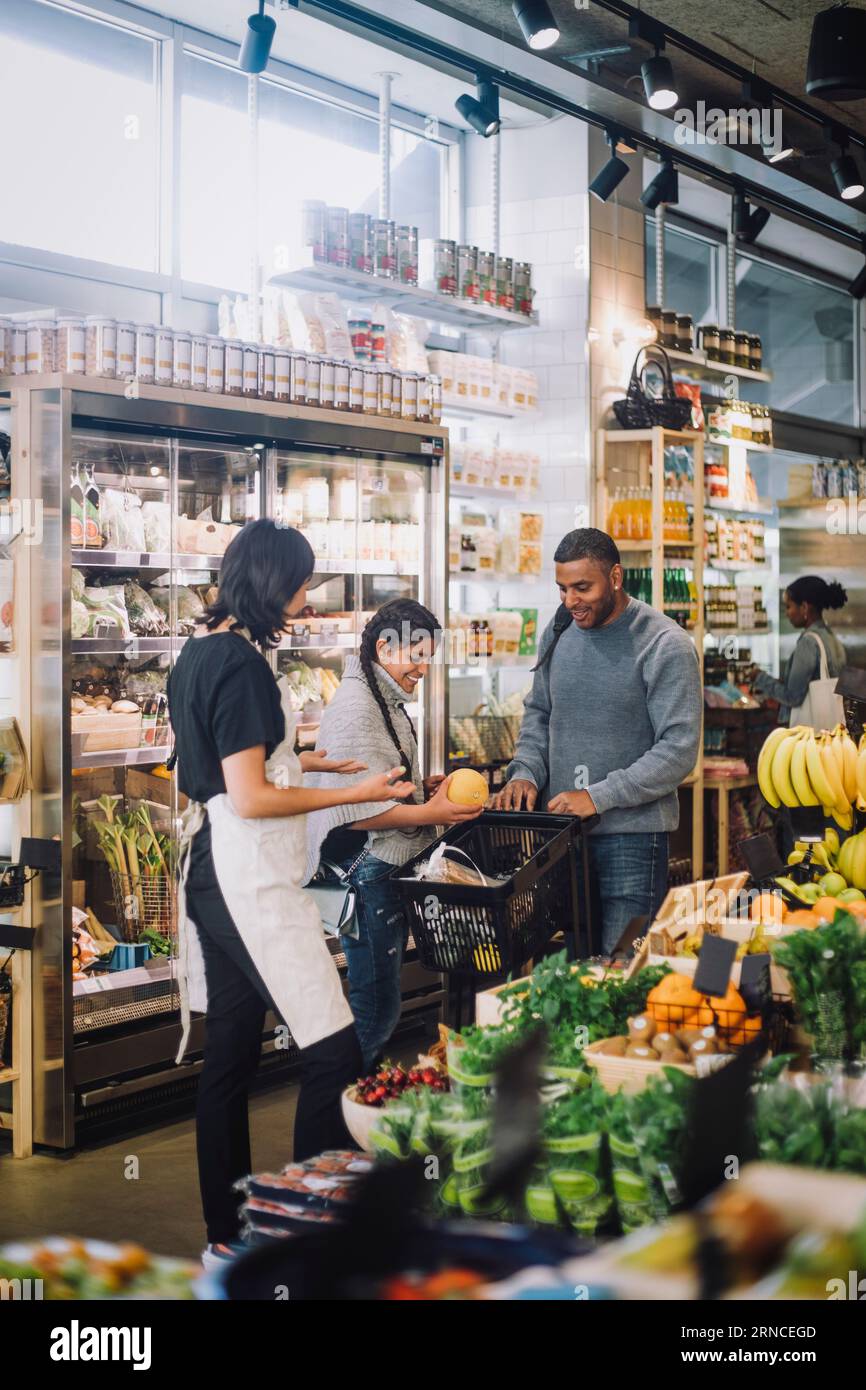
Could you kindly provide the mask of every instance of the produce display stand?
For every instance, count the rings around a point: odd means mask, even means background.
[[[718,874],[722,876],[727,874],[729,869],[730,803],[730,794],[735,791],[750,789],[758,784],[754,773],[747,776],[714,778],[707,776],[704,780],[704,791],[717,795],[718,801],[716,862]]]

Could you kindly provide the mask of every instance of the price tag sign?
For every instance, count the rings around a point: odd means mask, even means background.
[[[762,1012],[765,1006],[769,1003],[771,995],[770,973],[771,957],[769,953],[761,953],[744,957],[742,961],[739,989],[750,1014]]]
[[[731,970],[736,956],[737,942],[704,932],[694,980],[694,987],[698,993],[724,998],[727,992]]]
[[[785,873],[786,868],[781,859],[773,837],[766,832],[738,842],[737,847],[754,882],[760,882]]]

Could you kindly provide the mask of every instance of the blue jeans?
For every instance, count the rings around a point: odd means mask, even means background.
[[[612,952],[632,918],[645,915],[651,921],[661,905],[667,890],[669,839],[667,832],[650,833],[590,835],[588,841],[590,872],[590,889],[595,940],[606,954]]]
[[[349,984],[349,1001],[363,1055],[365,1072],[369,1072],[380,1060],[399,1020],[401,1011],[401,969],[408,936],[408,927],[399,893],[388,879],[394,867],[367,853],[349,877],[357,890],[357,918],[359,933],[357,938],[343,937],[341,942],[346,954]],[[347,872],[353,861],[348,859],[342,866]]]

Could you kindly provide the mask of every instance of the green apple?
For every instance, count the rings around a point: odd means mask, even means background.
[[[849,887],[836,895],[839,901],[847,903],[857,901],[866,901],[866,895],[860,889],[853,887]]]
[[[834,872],[827,872],[819,881],[819,885],[822,895],[833,897],[837,896],[846,889],[847,883],[845,879],[841,874]]]
[[[807,883],[798,887],[798,896],[804,901],[809,904],[814,904],[820,897],[825,895],[819,885],[814,883]]]

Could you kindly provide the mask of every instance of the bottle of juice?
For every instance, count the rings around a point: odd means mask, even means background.
[[[617,489],[614,494],[612,503],[609,508],[607,522],[608,532],[614,540],[624,539],[622,509],[622,489]]]
[[[693,629],[697,626],[699,609],[697,588],[693,577],[687,581],[687,585],[689,594],[689,612],[690,618],[688,626]]]

